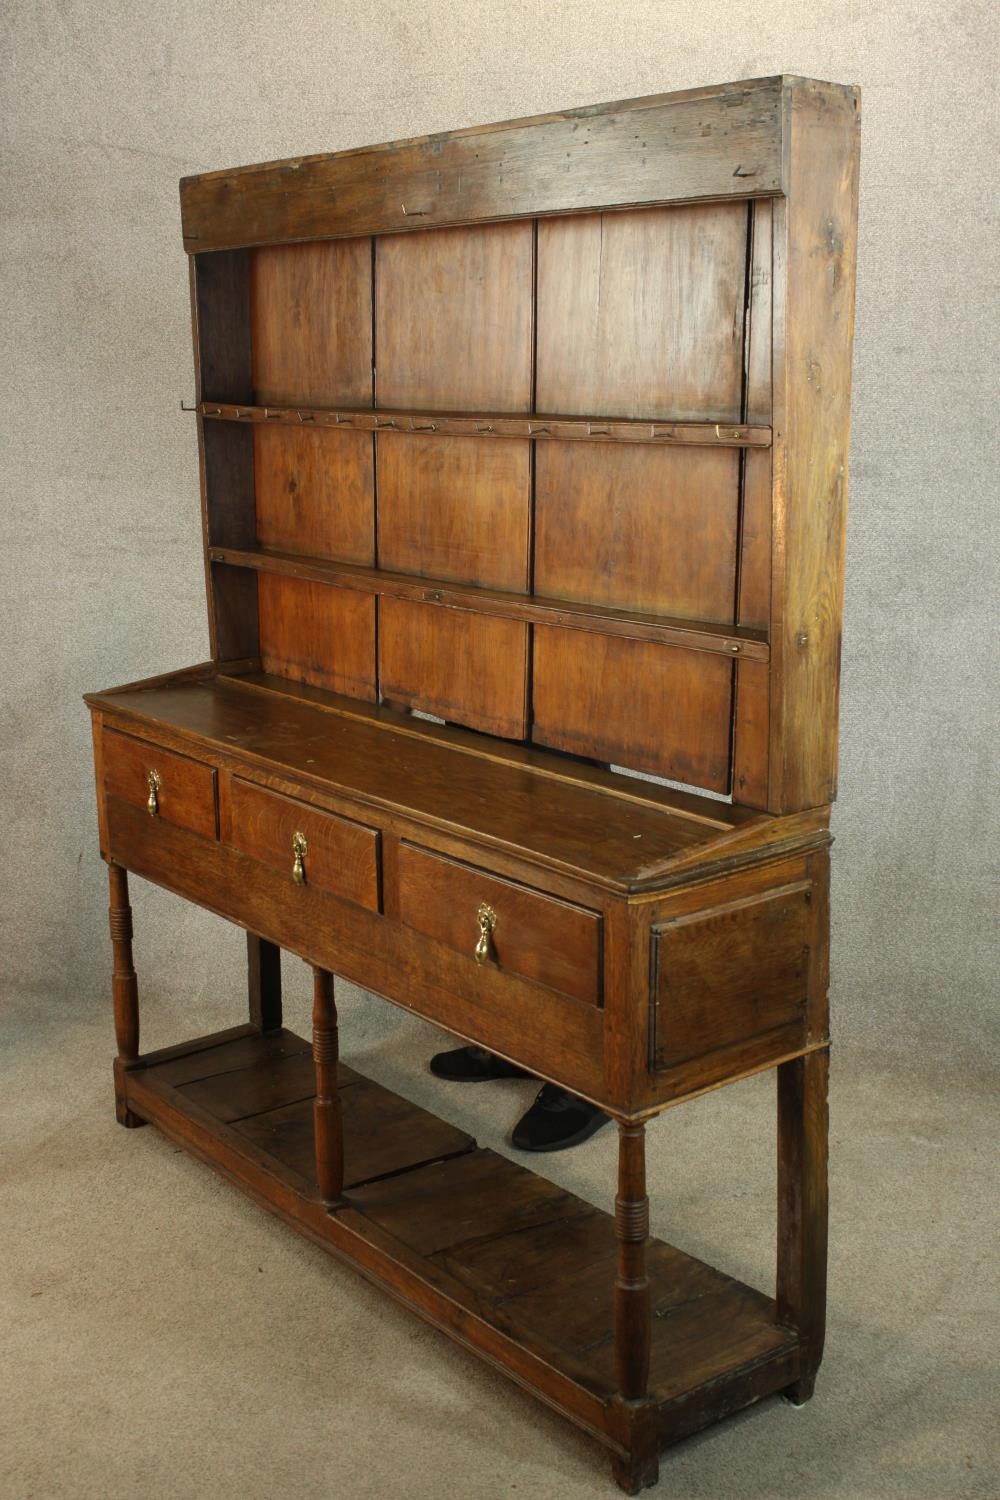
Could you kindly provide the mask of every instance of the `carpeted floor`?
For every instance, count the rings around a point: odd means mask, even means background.
[[[75,1019],[27,998],[7,1012],[15,1023],[4,1050],[0,1337],[5,1387],[0,1407],[0,1493],[15,1500],[257,1500],[407,1496],[409,1500],[593,1497],[617,1494],[602,1451],[576,1431],[280,1224],[150,1129],[124,1132],[112,1113],[109,1020],[89,994]],[[836,1055],[832,1096],[832,1248],[828,1348],[814,1401],[799,1412],[775,1398],[665,1454],[657,1494],[713,1500],[1000,1496],[1000,1469],[991,1423],[996,1416],[996,1110],[986,1080],[947,1074],[929,1057],[905,1071],[848,1047]],[[767,1074],[665,1114],[649,1133],[655,1232],[755,1284],[770,1286],[773,1236],[773,1077]],[[424,1071],[441,1034],[382,1003],[342,989],[343,1048],[347,1061],[496,1146],[532,1095],[527,1082],[449,1089]],[[149,1047],[241,1020],[235,990],[209,1004],[147,997]],[[609,1130],[578,1151],[545,1159],[545,1175],[605,1207],[611,1200],[615,1144]],[[295,980],[285,1011],[296,1030],[306,1030],[305,988]]]

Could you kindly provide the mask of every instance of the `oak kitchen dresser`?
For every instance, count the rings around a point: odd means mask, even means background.
[[[857,90],[789,76],[632,100],[385,145],[189,177],[180,186],[191,279],[211,662],[86,698],[93,720],[101,851],[110,871],[117,1118],[128,1127],[150,1122],[258,1201],[600,1440],[627,1492],[656,1481],[660,1448],[774,1391],[807,1400],[822,1356],[825,1306],[829,807],[836,787],[838,682],[856,234],[859,119]],[[336,974],[599,1104],[618,1122],[619,1172],[613,1213],[597,1210],[348,1068],[337,1058]],[[667,1107],[766,1068],[777,1074],[778,1183],[775,1294],[752,1289],[648,1234],[644,1122]],[[245,927],[249,952],[249,1023],[153,1053],[141,1054],[127,871]],[[304,1041],[281,1026],[280,949],[314,967],[313,1038]]]

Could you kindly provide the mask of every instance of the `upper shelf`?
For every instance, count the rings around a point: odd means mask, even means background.
[[[386,595],[488,615],[672,645],[749,660],[768,661],[770,655],[767,630],[670,617],[422,577],[348,563],[261,548],[208,547],[208,556],[212,562],[347,588],[374,595]]]
[[[198,408],[204,418],[238,422],[307,424],[363,430],[489,437],[515,437],[542,440],[613,442],[746,448],[768,448],[772,442],[771,427],[755,424],[608,419],[539,414],[524,415],[423,412],[365,408],[321,408],[300,406],[242,405],[205,401]]]

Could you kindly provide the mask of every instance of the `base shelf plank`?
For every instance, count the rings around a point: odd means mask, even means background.
[[[125,1073],[128,1108],[219,1170],[253,1197],[610,1446],[617,1448],[612,1323],[615,1244],[614,1218],[517,1164],[341,1063],[340,1068],[346,1163],[344,1200],[329,1212],[316,1196],[312,1128],[313,1066],[309,1044],[286,1029],[263,1036],[241,1028],[142,1059]],[[798,1368],[796,1333],[778,1323],[773,1300],[662,1241],[650,1240],[648,1255],[653,1315],[650,1396],[658,1410],[661,1442],[667,1443],[788,1384]]]

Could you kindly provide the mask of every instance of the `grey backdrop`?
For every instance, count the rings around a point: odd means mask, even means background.
[[[833,995],[841,1047],[904,1057],[914,1048],[948,1068],[981,1068],[995,1019],[989,934],[991,874],[997,841],[992,645],[996,392],[990,380],[994,319],[986,297],[996,254],[988,235],[987,188],[997,145],[990,79],[996,36],[991,2],[784,0],[640,0],[625,7],[589,0],[307,4],[177,0],[169,5],[8,0],[4,18],[3,267],[8,360],[2,406],[2,907],[5,980],[42,1023],[108,1005],[104,872],[97,855],[85,691],[185,665],[207,656],[194,424],[178,407],[192,392],[186,269],[180,238],[176,180],[184,173],[428,132],[595,101],[787,71],[861,84],[863,91],[862,197],[843,686],[841,794],[836,816]],[[233,1001],[240,989],[238,934],[135,883],[147,1040],[169,1041],[195,1010]],[[394,1013],[376,1003],[351,1009],[356,1026],[391,1028]]]

